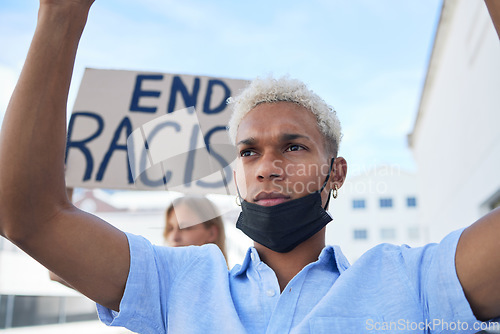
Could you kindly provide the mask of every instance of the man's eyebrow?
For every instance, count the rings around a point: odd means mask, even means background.
[[[292,141],[298,139],[305,139],[309,140],[311,139],[307,136],[302,134],[292,133],[285,133],[281,135],[280,136],[279,138],[281,142],[283,142]],[[257,139],[253,137],[249,137],[238,142],[237,145],[243,145],[252,146],[256,144],[257,143]]]
[[[280,136],[280,140],[283,142],[290,141],[297,139],[305,139],[310,140],[310,138],[308,136],[300,134],[292,133],[285,133]]]
[[[253,137],[249,137],[251,138],[244,139],[238,142],[237,145],[246,145],[248,146],[255,145],[256,141],[257,140]]]

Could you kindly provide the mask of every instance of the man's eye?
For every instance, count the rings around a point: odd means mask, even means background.
[[[248,150],[244,150],[240,152],[240,156],[243,157],[247,157],[251,156],[255,154],[255,152]]]
[[[298,151],[303,149],[305,148],[300,145],[294,144],[288,147],[286,151]]]

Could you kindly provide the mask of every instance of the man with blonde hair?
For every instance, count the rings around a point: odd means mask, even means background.
[[[242,264],[229,271],[218,247],[214,245],[176,248],[153,246],[144,238],[123,232],[94,216],[72,206],[65,193],[64,170],[66,100],[78,43],[93,0],[40,0],[38,23],[26,62],[4,119],[0,141],[0,233],[81,292],[98,303],[99,316],[107,324],[126,327],[140,333],[285,333],[446,332],[445,326],[455,332],[473,332],[479,322],[500,316],[500,210],[495,210],[466,229],[450,233],[441,243],[415,249],[389,245],[375,247],[350,266],[338,247],[325,246],[325,225],[332,220],[326,211],[331,195],[335,196],[345,179],[348,163],[337,154],[341,136],[340,126],[333,109],[301,83],[288,78],[255,80],[242,95],[233,99],[234,116],[230,125],[230,133],[239,153],[234,177],[242,200],[242,212],[236,225],[255,241]]]

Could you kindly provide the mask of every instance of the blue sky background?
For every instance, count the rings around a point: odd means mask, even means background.
[[[381,164],[397,165],[406,170],[417,170],[405,137],[412,129],[443,0],[368,0],[256,1],[248,2],[221,0],[207,1],[195,0],[176,1],[166,0],[97,0],[92,8],[90,17],[80,45],[68,106],[71,110],[85,67],[150,71],[215,76],[243,79],[251,79],[257,76],[271,74],[278,76],[285,74],[301,79],[336,109],[343,126],[344,137],[339,153],[348,160],[351,175],[359,174],[371,167]],[[1,120],[25,58],[35,26],[38,6],[38,0],[0,0],[0,116]]]

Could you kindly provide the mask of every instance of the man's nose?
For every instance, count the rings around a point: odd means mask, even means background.
[[[256,173],[256,175],[259,180],[263,180],[274,179],[283,177],[284,172],[282,166],[283,162],[280,157],[275,154],[271,153],[266,153],[261,157]]]

